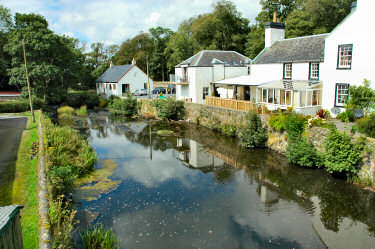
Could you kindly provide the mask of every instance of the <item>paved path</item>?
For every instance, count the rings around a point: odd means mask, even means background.
[[[8,205],[11,204],[12,187],[15,176],[15,168],[17,157],[18,150],[22,135],[22,133],[26,126],[27,122],[27,118],[25,117],[14,116],[4,115],[0,115],[0,206]]]

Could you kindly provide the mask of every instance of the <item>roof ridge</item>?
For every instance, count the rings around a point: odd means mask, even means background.
[[[297,37],[289,38],[277,41],[278,42],[280,42],[288,40],[292,40],[301,39],[315,37],[321,36],[325,36],[329,34],[330,33],[322,33],[324,34],[320,34],[305,36]]]

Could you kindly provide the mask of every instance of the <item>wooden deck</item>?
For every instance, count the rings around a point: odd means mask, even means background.
[[[225,99],[223,98],[206,96],[206,103],[207,105],[219,107],[231,109],[243,111],[254,111],[255,113],[259,113],[263,114],[265,110],[265,105],[263,104],[250,102],[250,101],[239,100],[231,99]]]

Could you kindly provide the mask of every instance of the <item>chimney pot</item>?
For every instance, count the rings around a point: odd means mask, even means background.
[[[277,14],[275,10],[273,13],[273,22],[277,22]]]
[[[110,62],[110,67],[114,66],[113,65],[113,62],[111,60]]]
[[[132,61],[132,65],[133,67],[136,63],[136,61],[134,57]]]

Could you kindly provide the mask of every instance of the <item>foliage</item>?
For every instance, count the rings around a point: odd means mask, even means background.
[[[230,137],[234,137],[236,136],[237,128],[236,126],[232,125],[225,125],[222,127],[222,131],[225,132],[223,133]]]
[[[345,110],[347,111],[341,113],[336,117],[343,122],[354,122],[355,118],[353,112],[354,111],[349,110]]]
[[[79,116],[84,116],[88,115],[88,113],[86,105],[81,106],[77,111],[76,109],[76,114]]]
[[[271,115],[268,121],[268,125],[274,129],[279,132],[281,132],[285,131],[285,124],[287,117],[287,115],[283,114],[275,114]]]
[[[357,172],[355,167],[359,161],[360,157],[360,148],[356,144],[352,142],[352,138],[344,132],[341,132],[336,129],[336,127],[332,126],[329,133],[327,137],[324,141],[326,152],[324,155],[323,162],[328,172],[333,173],[345,173],[349,176]]]
[[[316,126],[317,127],[327,127],[327,121],[325,119],[318,116],[314,116],[316,117],[313,117],[309,119],[308,118],[307,124],[309,128]]]
[[[186,112],[185,108],[184,103],[183,101],[176,100],[176,99],[172,97],[168,97],[164,99],[157,99],[151,102],[152,106],[156,107],[158,117],[163,119],[178,120],[182,119],[185,116]]]
[[[239,139],[240,137],[241,145],[247,148],[258,148],[265,147],[268,137],[267,129],[266,127],[262,127],[262,123],[259,115],[252,112],[248,112],[246,116],[246,122],[245,126],[240,128],[238,134]]]
[[[52,195],[56,196],[67,193],[73,185],[74,179],[88,174],[93,168],[93,166],[97,159],[96,154],[90,147],[87,141],[74,129],[67,127],[59,127],[54,125],[50,120],[43,118],[43,124],[47,146],[47,151],[46,151],[48,159],[47,174],[48,180]]]
[[[107,107],[109,102],[107,98],[100,98],[99,107],[104,108],[106,108]]]
[[[87,91],[82,91],[78,92],[71,92],[67,94],[66,98],[66,102],[69,106],[77,108],[83,105],[85,105],[90,109],[94,108],[94,107],[99,105],[99,98],[98,94],[94,93],[91,93]]]
[[[296,135],[294,136],[289,136],[288,140],[288,144],[286,152],[286,157],[288,158],[289,162],[297,164],[304,167],[308,167],[319,166],[321,161],[317,151],[312,142],[305,137],[301,135]]]
[[[64,200],[64,195],[59,195],[61,196],[57,196],[56,200],[52,201],[49,210],[49,214],[51,223],[51,227],[53,239],[53,248],[64,249],[70,249],[72,245],[72,233],[74,229],[74,225],[77,223],[74,219],[75,215],[77,211],[71,211],[69,207],[71,200]]]
[[[357,109],[361,109],[365,111],[366,112],[370,109],[375,107],[375,90],[373,90],[370,86],[370,81],[366,79],[364,79],[363,86],[351,86],[349,89],[349,96],[350,96],[346,104],[348,109],[352,110]]]
[[[301,134],[304,130],[307,123],[308,118],[309,117],[301,114],[291,113],[284,113],[282,114],[274,114],[270,116],[269,122],[268,124],[273,128],[279,132],[281,132],[285,131],[289,134]]]
[[[137,99],[133,97],[130,95],[129,95],[124,99],[115,98],[109,102],[109,111],[113,114],[119,115],[132,116],[137,114]]]
[[[114,249],[119,248],[116,236],[114,232],[110,229],[104,229],[102,225],[98,226],[97,226],[92,229],[80,234],[82,239],[83,245],[83,249]]]
[[[319,117],[324,119],[329,117],[330,115],[330,111],[326,109],[320,109],[316,114],[316,116],[320,116]]]
[[[368,116],[366,116],[358,120],[358,130],[366,135],[370,137],[375,138],[375,111]]]
[[[28,99],[21,99],[19,100],[15,100],[3,102],[0,102],[0,113],[16,113],[30,111],[30,104]],[[44,101],[38,98],[33,97],[32,100],[33,105],[33,109],[36,110],[40,109],[44,107]]]
[[[59,117],[63,118],[66,117],[72,117],[74,114],[74,109],[72,107],[68,106],[64,106],[62,107],[61,107],[57,109],[57,114],[58,112]]]

